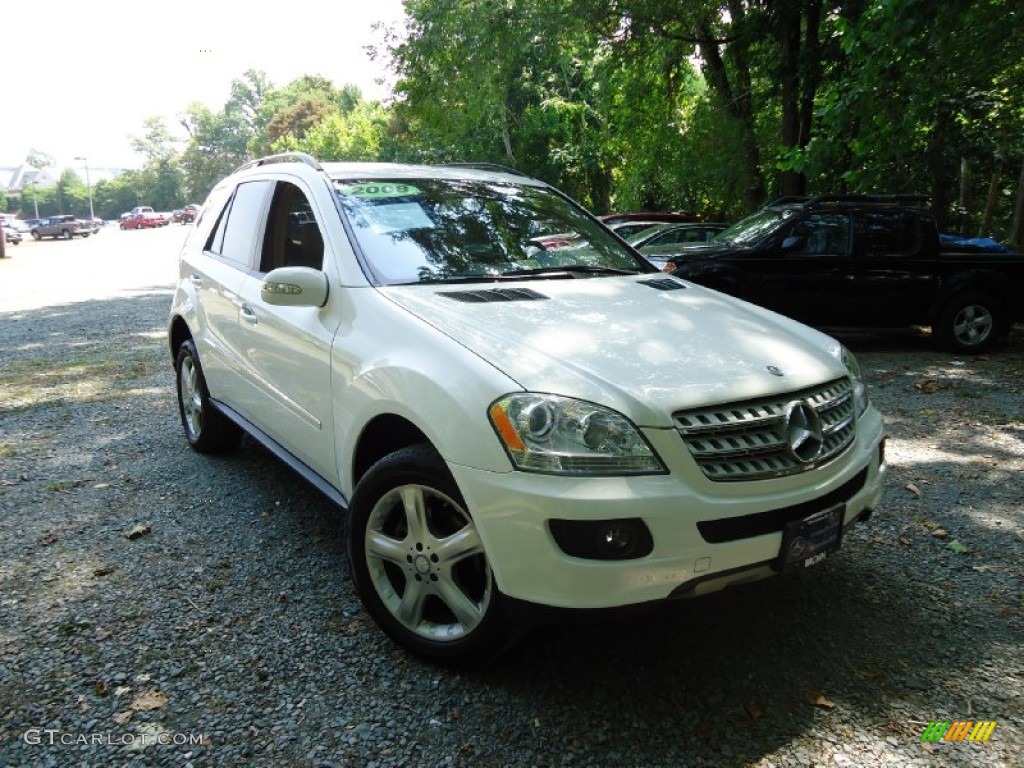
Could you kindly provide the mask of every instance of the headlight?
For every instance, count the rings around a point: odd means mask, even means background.
[[[605,407],[584,401],[549,394],[517,393],[506,396],[492,404],[489,410],[491,423],[515,467],[524,471],[571,475],[615,475],[665,473],[665,467],[636,427],[619,413]]]
[[[863,379],[860,366],[854,355],[845,346],[839,345],[837,355],[846,367],[850,375],[853,386],[854,401],[858,418],[868,408],[869,400],[867,386]]]

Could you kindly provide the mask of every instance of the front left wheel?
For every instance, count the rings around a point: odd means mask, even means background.
[[[349,537],[349,555],[355,587],[368,612],[391,638],[422,657],[445,663],[472,663],[490,658],[513,641],[502,594],[498,591],[482,541],[473,519],[446,465],[431,445],[419,444],[396,451],[374,464],[361,479],[352,498]]]

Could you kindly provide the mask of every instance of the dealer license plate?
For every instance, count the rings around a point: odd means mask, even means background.
[[[840,549],[845,508],[845,504],[839,504],[799,520],[788,523],[784,528],[782,545],[779,558],[779,570],[786,571],[810,567],[824,560],[828,554]]]

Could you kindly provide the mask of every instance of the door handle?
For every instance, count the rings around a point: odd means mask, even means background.
[[[189,279],[192,284],[199,287],[202,283],[202,277],[199,275],[194,273],[190,275]]]
[[[256,324],[258,321],[255,311],[249,305],[241,305],[240,310],[241,318],[251,324]]]

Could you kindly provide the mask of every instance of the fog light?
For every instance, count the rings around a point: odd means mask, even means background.
[[[653,540],[650,532],[644,521],[638,518],[606,520],[549,520],[548,525],[556,544],[564,553],[573,557],[595,560],[622,560],[642,558],[653,551]]]
[[[619,553],[629,548],[633,541],[633,537],[629,529],[620,525],[616,524],[608,527],[605,532],[604,537],[605,542],[611,552]]]

